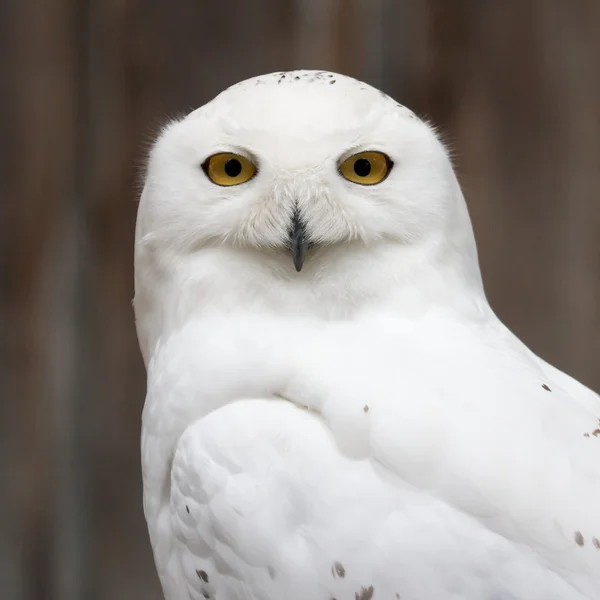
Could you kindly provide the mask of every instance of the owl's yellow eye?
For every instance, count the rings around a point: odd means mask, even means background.
[[[364,151],[356,154],[346,159],[339,167],[339,171],[344,178],[354,183],[365,185],[374,185],[383,181],[387,176],[391,170],[393,164],[387,155],[376,151]]]
[[[221,186],[232,186],[241,184],[250,180],[256,174],[256,167],[251,161],[243,156],[233,153],[219,153],[209,157],[202,166],[204,171],[209,179],[214,183]]]

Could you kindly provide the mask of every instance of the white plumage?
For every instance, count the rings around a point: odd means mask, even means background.
[[[152,150],[138,215],[136,242],[136,316],[140,345],[149,373],[142,434],[144,506],[157,568],[167,600],[201,599],[226,600],[563,600],[600,599],[600,399],[595,393],[534,355],[495,317],[484,296],[470,219],[447,154],[431,128],[384,94],[351,78],[324,72],[301,71],[263,76],[233,86],[203,107],[165,129]],[[379,184],[361,185],[343,178],[339,168],[348,157],[367,151],[384,153],[394,165]],[[225,152],[240,156],[256,167],[256,174],[240,185],[216,185],[203,167],[209,157]],[[300,272],[293,266],[291,234],[301,226],[306,256]]]

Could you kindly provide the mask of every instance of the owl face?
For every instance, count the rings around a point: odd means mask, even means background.
[[[443,228],[452,204],[455,181],[445,150],[430,128],[405,108],[372,87],[347,77],[325,72],[301,71],[266,75],[234,85],[206,105],[166,127],[151,152],[138,223],[138,239],[175,254],[190,254],[207,247],[224,245],[244,251],[251,248],[273,253],[299,272],[315,247],[325,257],[328,248],[354,242],[367,246],[387,242],[410,245]]]

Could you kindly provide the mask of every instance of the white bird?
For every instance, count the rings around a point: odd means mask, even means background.
[[[236,84],[196,111],[166,127],[152,149],[138,214],[135,253],[135,310],[139,342],[149,375],[142,429],[144,508],[159,577],[167,600],[201,599],[226,600],[567,600],[600,598],[600,397],[536,356],[498,320],[484,296],[473,232],[466,205],[446,151],[431,127],[385,94],[354,79],[327,72],[301,71],[265,75]]]

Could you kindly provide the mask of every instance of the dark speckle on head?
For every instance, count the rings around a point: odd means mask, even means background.
[[[584,538],[581,532],[580,531],[576,531],[574,534],[574,539],[576,544],[580,546],[583,546],[585,542],[584,543]]]
[[[356,592],[355,595],[355,600],[371,600],[373,597],[374,593],[374,589],[372,585],[367,588],[362,587],[360,592]]]
[[[336,577],[341,577],[341,578],[345,577],[345,573],[346,573],[345,569],[341,563],[336,561],[332,567],[332,574]]]
[[[546,383],[542,384],[542,388],[547,391],[552,391],[550,387],[546,384],[544,384]]]
[[[367,84],[339,74],[322,71],[304,70],[293,70],[285,72],[276,72],[267,74],[236,83],[231,88],[245,88],[249,90],[250,85],[254,91],[259,92],[258,88],[262,90],[273,84],[279,89],[278,93],[285,95],[289,93],[289,86],[285,85],[295,83],[301,88],[301,84],[312,84],[308,86],[303,86],[312,92],[320,84],[324,86],[327,82],[331,85],[341,86],[342,95],[347,88],[356,91],[360,90],[363,101],[366,95],[373,94],[373,101],[377,104],[380,100],[390,104],[390,108],[396,105],[396,101],[392,99],[380,90],[373,88]],[[402,109],[404,116],[410,118],[411,114],[404,106],[397,105]],[[331,97],[335,96],[337,92],[333,90]],[[307,93],[303,89],[300,93]]]

